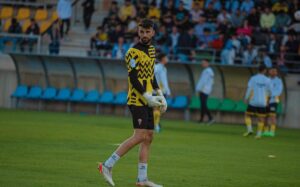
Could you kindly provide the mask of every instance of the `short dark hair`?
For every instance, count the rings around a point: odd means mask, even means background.
[[[154,27],[154,22],[152,20],[148,19],[143,19],[139,24],[139,26],[147,29],[149,28],[153,28],[154,30],[155,25]]]
[[[259,65],[258,70],[260,72],[262,72],[266,70],[267,69],[265,65],[264,64],[260,64],[262,65]]]
[[[164,53],[161,53],[157,55],[157,60],[160,61],[165,57],[168,56]]]

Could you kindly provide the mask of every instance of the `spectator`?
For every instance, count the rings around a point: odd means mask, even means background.
[[[40,30],[38,25],[34,19],[31,19],[31,23],[30,24],[26,30],[26,32],[25,33],[30,36],[34,35],[38,35],[40,34]],[[29,48],[29,52],[32,52],[33,50],[33,46],[37,41],[37,39],[35,38],[24,38],[21,43],[20,46],[22,52],[26,51],[25,50],[25,45],[28,44]]]
[[[162,20],[161,19],[162,25],[164,25],[166,28],[167,32],[171,32],[172,30],[173,24],[174,26],[173,20],[173,16],[171,11],[170,10],[166,12],[167,13],[163,15]]]
[[[280,0],[275,3],[274,4],[272,7],[272,12],[276,13],[274,14],[281,12],[287,13],[288,11],[288,6],[287,2],[283,1],[284,0]]]
[[[281,72],[287,73],[288,71],[286,65],[286,60],[285,58],[286,54],[286,50],[285,46],[281,46],[280,49],[279,56],[278,54],[277,61],[277,65],[279,68]]]
[[[222,10],[218,16],[217,17],[217,22],[223,24],[223,23],[227,23],[231,22],[231,15],[225,10],[227,9],[222,9]]]
[[[274,33],[270,33],[269,36],[267,43],[267,52],[271,54],[277,53],[279,50],[279,43],[275,34]]]
[[[287,53],[297,54],[298,52],[299,46],[299,42],[297,41],[296,34],[295,32],[291,32],[291,30],[288,34],[288,39],[286,43],[285,42],[286,49],[285,49]]]
[[[108,38],[108,34],[105,32],[104,31],[103,27],[99,26],[98,28],[97,26],[97,30],[96,34],[91,37],[90,42],[90,48],[92,52],[94,49],[101,50],[107,50],[109,49]]]
[[[251,36],[252,34],[252,30],[253,30],[252,26],[249,25],[249,21],[248,20],[244,20],[243,26],[238,28],[237,29],[237,35],[244,35]]]
[[[261,63],[267,67],[267,68],[271,68],[272,66],[272,61],[270,57],[268,56],[267,51],[266,49],[262,49],[257,58],[256,61]]]
[[[238,42],[235,40],[237,40],[236,35],[232,34],[230,39],[227,40],[225,44],[225,46],[221,53],[221,64],[226,64],[233,65],[234,63],[235,58],[236,54],[236,49],[239,47],[236,47]]]
[[[204,29],[209,27],[207,23],[206,22],[206,18],[204,17],[200,17],[198,22],[195,26],[194,28],[195,30],[195,35],[196,35],[198,39],[198,41],[203,34],[204,36]]]
[[[83,17],[85,29],[87,31],[89,30],[92,17],[93,14],[95,9],[94,6],[94,2],[95,4],[94,0],[86,0],[82,3],[83,11]]]
[[[0,38],[0,51],[4,51],[5,45],[5,43],[10,41],[10,42],[14,43],[13,44],[12,50],[15,51],[16,51],[17,45],[17,43],[21,40],[17,37],[13,37],[5,36],[7,37]],[[8,30],[8,33],[13,34],[18,34],[22,33],[22,29],[18,21],[16,20],[18,19],[13,18],[11,22],[11,24]]]
[[[272,2],[269,0],[258,0],[260,1],[256,1],[255,6],[256,4],[257,9],[260,9],[258,10],[263,9],[267,7],[272,7]]]
[[[114,15],[118,15],[119,10],[118,3],[117,1],[112,1],[110,6],[108,16]]]
[[[252,8],[249,15],[247,17],[248,22],[250,26],[255,27],[253,28],[259,27],[260,14],[258,12],[256,8]]]
[[[191,11],[191,10],[193,6],[194,0],[180,0],[183,2],[184,8],[185,9],[189,11]]]
[[[124,39],[123,37],[119,37],[118,39],[118,43],[114,44],[112,51],[112,58],[121,59],[123,59],[124,58],[126,53],[128,49],[127,45],[124,43]]]
[[[289,15],[283,11],[280,11],[276,16],[275,20],[275,24],[273,30],[277,33],[283,33],[286,29],[287,31],[287,28],[290,24],[291,23],[291,19]]]
[[[118,16],[119,14],[119,18],[122,24],[127,25],[128,19],[131,17],[136,17],[136,10],[135,6],[131,3],[131,0],[125,0],[125,4],[121,7]]]
[[[227,11],[232,13],[233,15],[239,8],[240,4],[239,0],[227,0],[225,3],[225,7]]]
[[[184,6],[183,2],[180,2],[179,7],[174,13],[173,20],[174,23],[177,27],[182,29],[188,26],[189,26],[189,13],[185,8],[184,10]]]
[[[221,50],[223,48],[224,44],[224,36],[225,35],[222,34],[218,35],[218,37],[214,39],[211,43],[211,47],[217,50]]]
[[[172,15],[175,11],[174,1],[172,0],[166,0],[165,3],[166,1],[166,6],[163,6],[162,8],[162,12],[166,12],[170,11]]]
[[[141,3],[137,5],[137,17],[140,18],[145,18],[147,16],[148,12],[148,10],[146,6],[144,6],[146,5]]]
[[[57,6],[57,10],[58,16],[61,22],[61,26],[60,31],[61,38],[65,38],[64,37],[65,34],[67,36],[70,29],[71,20],[72,10],[71,0],[59,0]],[[66,27],[67,25],[66,31],[64,30],[64,26],[66,23]]]
[[[131,34],[129,35],[133,35],[136,34],[138,25],[136,18],[130,18],[129,21],[127,28],[127,32]]]
[[[217,12],[213,7],[213,4],[211,3],[209,3],[207,8],[205,10],[204,15],[208,23],[209,22],[216,22],[216,18],[218,14],[218,10]]]
[[[242,26],[244,22],[245,18],[245,13],[244,13],[239,10],[237,10],[233,16],[232,14],[232,18],[231,21],[234,28],[237,28]]]
[[[161,15],[160,11],[156,6],[156,4],[154,0],[150,5],[150,8],[149,8],[147,17],[151,19],[156,20],[156,22],[160,19]]]
[[[205,6],[205,0],[194,0],[194,3],[198,3],[201,9],[204,9],[205,8],[204,4]]]
[[[162,24],[159,28],[158,32],[156,33],[155,40],[157,42],[156,49],[161,51],[166,54],[168,53],[168,47],[167,45],[169,37],[168,39],[168,33],[165,26],[163,25]]]
[[[195,53],[194,49],[196,48],[197,40],[196,36],[194,34],[194,30],[193,28],[189,28],[187,32],[183,32],[182,35],[181,33],[178,39],[178,52],[179,60],[181,61],[185,61],[190,60],[194,57]]]
[[[258,55],[258,51],[252,44],[248,44],[247,48],[243,53],[243,64],[247,65],[251,65],[256,63],[256,59]]]
[[[120,22],[118,18],[115,14],[111,14],[111,15],[103,20],[102,26],[103,28],[109,30],[107,31],[111,31],[111,29],[117,27],[115,26],[120,25]]]
[[[241,5],[240,9],[243,13],[243,11],[247,13],[248,15],[253,7],[254,9],[254,5],[255,5],[253,1],[254,0],[244,0]]]
[[[198,22],[201,16],[205,15],[204,14],[203,10],[200,8],[200,4],[199,2],[195,2],[193,7],[190,13],[191,17],[191,21],[193,25],[196,25]]]
[[[49,45],[49,54],[55,54],[55,55],[59,54],[60,48],[60,26],[59,21],[55,21],[51,27],[48,32],[50,36],[51,42]]]
[[[215,39],[213,34],[212,34],[210,29],[209,28],[205,28],[204,30],[204,34],[201,37],[200,35],[199,42],[198,48],[199,47],[200,49],[204,49],[208,48],[211,44],[211,42]]]
[[[222,9],[222,5],[220,1],[221,0],[207,0],[206,3],[205,7],[207,10],[210,5],[212,6],[214,10],[219,11]]]
[[[172,32],[169,36],[170,40],[169,38],[169,43],[170,51],[173,55],[177,53],[178,40],[180,35],[176,26],[173,26],[172,28]]]
[[[124,35],[124,32],[121,25],[117,25],[114,29],[110,30],[108,34],[109,42],[112,43],[116,43],[118,42],[118,38],[121,37],[125,36]]]
[[[264,12],[261,14],[260,19],[260,27],[261,27],[263,31],[270,31],[273,26],[274,26],[275,22],[275,16],[271,11],[270,13],[270,9],[267,7],[266,7]]]

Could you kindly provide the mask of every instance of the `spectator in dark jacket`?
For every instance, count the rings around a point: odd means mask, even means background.
[[[93,14],[95,9],[94,6],[94,2],[95,4],[94,0],[86,0],[82,3],[83,11],[83,18],[86,31],[88,31],[88,29],[89,29],[92,17]]]
[[[189,28],[189,29],[186,33],[186,31],[181,34],[178,39],[178,46],[179,60],[184,61],[190,60],[193,57],[195,53],[194,49],[196,48],[197,40],[197,38],[194,33],[194,29],[193,28]]]
[[[28,28],[27,28],[25,33],[29,36],[38,35],[40,34],[40,29],[38,25],[34,19],[31,19],[31,22]],[[25,45],[28,44],[29,48],[29,52],[32,52],[33,50],[33,46],[36,42],[37,44],[37,40],[36,38],[32,38],[28,37],[30,38],[24,38],[22,42],[21,43],[21,50],[23,53],[25,49]]]
[[[11,42],[13,43],[13,51],[17,50],[16,49],[17,43],[20,39],[18,37],[14,37],[8,36],[6,37],[4,37],[0,39],[0,51],[3,51],[5,46],[5,43],[10,41]],[[11,24],[8,30],[8,33],[13,34],[18,34],[22,33],[22,29],[18,21],[16,20],[18,19],[13,18],[11,22]]]

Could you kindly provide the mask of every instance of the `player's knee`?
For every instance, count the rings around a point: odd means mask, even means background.
[[[153,131],[149,131],[148,133],[147,131],[146,140],[147,142],[151,143],[153,139],[154,135],[153,137],[154,134]]]

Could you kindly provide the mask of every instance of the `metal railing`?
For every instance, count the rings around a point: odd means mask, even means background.
[[[4,38],[8,38],[7,39],[8,42],[10,37],[11,38],[19,39],[20,41],[24,39],[36,39],[37,41],[36,49],[36,53],[40,54],[41,53],[42,39],[40,35],[35,35],[19,34],[4,33],[0,33],[0,40]],[[18,43],[20,43],[19,41]]]

